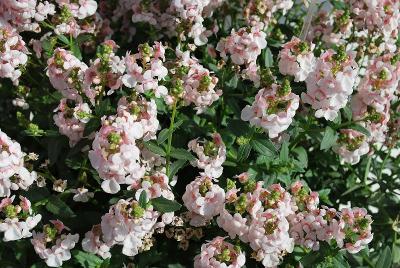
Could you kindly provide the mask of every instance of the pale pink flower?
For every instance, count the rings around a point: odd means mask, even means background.
[[[199,255],[195,256],[194,261],[194,268],[239,268],[244,266],[246,260],[245,255],[241,250],[235,247],[230,243],[226,242],[223,237],[215,237],[211,242],[206,243],[201,246],[201,251]]]
[[[132,125],[127,123],[126,118],[110,116],[107,118],[103,116],[101,129],[96,134],[93,142],[92,149],[89,153],[89,158],[93,167],[99,172],[99,176],[103,179],[102,185],[102,189],[108,193],[117,193],[120,189],[120,184],[131,184],[144,176],[145,169],[140,162],[140,151],[134,141],[142,136],[142,132],[140,128],[132,128]]]
[[[64,234],[57,230],[56,228],[49,225],[45,225],[43,232],[39,233],[33,232],[33,236],[31,242],[33,246],[35,251],[39,256],[40,258],[45,260],[46,264],[50,267],[58,267],[62,266],[63,262],[69,260],[71,256],[70,250],[74,248],[79,239],[79,234]]]
[[[320,56],[317,62],[315,70],[311,73],[309,75],[306,80],[307,89],[306,93],[302,93],[301,97],[304,103],[311,105],[312,109],[316,110],[314,115],[318,118],[324,118],[331,121],[336,118],[340,109],[345,107],[349,97],[352,93],[357,73],[358,66],[354,60],[354,53],[347,53],[343,51],[336,53],[332,50],[328,50]]]
[[[64,97],[70,99],[75,100],[80,102],[83,98],[79,95],[83,93],[82,89],[84,74],[88,67],[71,53],[61,48],[56,48],[52,57],[48,59],[47,64],[48,68],[46,73],[53,87],[62,93]]]
[[[101,240],[102,232],[101,225],[94,225],[90,231],[86,232],[85,236],[82,240],[82,249],[85,251],[98,255],[104,259],[110,258],[111,256],[110,250],[110,246],[109,246]]]
[[[204,176],[200,176],[186,186],[185,192],[182,197],[185,206],[189,211],[193,213],[190,223],[195,226],[203,225],[207,221],[212,219],[212,218],[220,213],[224,206],[225,197],[225,193],[223,189],[215,183],[213,181],[210,177]]]
[[[292,40],[286,43],[282,47],[282,49],[279,53],[279,71],[284,75],[290,75],[295,77],[294,81],[298,82],[301,81],[305,81],[309,74],[315,67],[315,63],[316,61],[313,52],[315,45],[313,44],[309,45],[308,43],[304,42],[297,38],[293,36]]]
[[[223,142],[221,136],[217,133],[212,134],[212,141],[206,141],[202,142],[197,139],[191,140],[188,144],[189,150],[193,151],[197,156],[197,160],[191,161],[191,165],[199,168],[204,170],[205,175],[213,178],[217,178],[221,176],[223,171],[222,165],[225,161],[226,157],[226,148]]]
[[[367,139],[365,135],[355,130],[351,129],[341,129],[340,131],[339,138],[337,144],[333,148],[334,151],[339,154],[339,155],[343,161],[349,163],[353,165],[359,162],[361,157],[369,152],[369,145]]]
[[[73,197],[73,200],[76,202],[88,202],[90,198],[93,198],[94,194],[93,192],[89,192],[89,190],[83,187],[75,189],[71,189],[71,192],[75,194]]]
[[[141,132],[143,133],[141,138],[145,141],[156,138],[156,134],[159,128],[159,122],[157,119],[157,107],[153,98],[149,101],[139,96],[137,98],[129,99],[131,98],[122,97],[118,102],[117,112],[120,117],[125,117],[128,124],[132,124],[132,127],[141,128]]]
[[[31,204],[29,200],[24,197],[20,196],[21,200],[19,204],[13,204],[15,196],[10,197],[12,198],[5,198],[1,200],[0,205],[0,210],[6,217],[0,220],[0,232],[4,232],[4,236],[3,241],[13,241],[32,236],[31,230],[38,224],[41,219],[41,214],[34,215],[31,209]]]
[[[299,106],[299,97],[295,94],[290,92],[290,88],[283,85],[272,84],[271,88],[263,88],[258,92],[252,105],[248,105],[241,111],[241,119],[244,121],[249,121],[251,125],[260,127],[268,134],[270,138],[275,138],[289,127],[296,112]]]
[[[62,99],[58,107],[53,111],[57,112],[53,117],[54,122],[59,128],[59,132],[69,138],[69,144],[72,148],[76,143],[82,139],[86,123],[90,120],[91,116],[91,110],[87,103],[79,103],[74,106],[76,107],[68,107],[68,99]]]
[[[282,254],[285,253],[292,253],[294,246],[294,240],[289,237],[289,224],[286,218],[281,214],[275,210],[270,209],[257,215],[257,218],[253,219],[249,227],[248,238],[251,248],[256,252],[258,256],[262,258],[262,264],[266,267],[276,267],[281,262]]]
[[[216,50],[220,52],[220,56],[224,59],[227,59],[230,54],[230,58],[234,64],[241,65],[248,64],[256,61],[257,57],[261,54],[261,50],[267,46],[266,35],[265,33],[261,31],[261,25],[256,25],[250,28],[252,29],[240,28],[238,31],[232,30],[231,35],[228,37],[220,40],[217,45]]]
[[[37,176],[35,171],[29,172],[24,166],[24,159],[25,153],[22,152],[21,147],[19,143],[10,139],[5,133],[0,130],[0,196],[8,196],[11,194],[11,190],[16,190],[21,189],[26,190],[36,179]]]

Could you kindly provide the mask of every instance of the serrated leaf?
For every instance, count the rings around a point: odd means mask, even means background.
[[[151,199],[151,203],[155,209],[156,210],[163,213],[173,212],[178,210],[182,207],[181,206],[178,202],[171,200],[169,200],[163,197],[157,197],[159,198]]]
[[[145,142],[143,143],[146,148],[152,152],[161,156],[166,156],[166,153],[164,149],[158,145],[151,141],[147,142]]]
[[[96,115],[100,118],[107,113],[109,107],[111,106],[110,99],[105,99],[100,102],[100,104],[95,107],[95,111]]]
[[[56,216],[66,219],[65,218],[75,217],[76,215],[68,205],[58,197],[56,196],[50,196],[46,205],[46,209],[50,212]]]
[[[274,145],[270,140],[265,138],[265,139],[252,140],[251,143],[252,148],[256,151],[262,155],[267,156],[274,156],[276,153],[276,149]]]
[[[192,161],[196,159],[190,152],[184,149],[180,148],[173,148],[170,154],[170,156],[176,159],[183,160],[185,160]]]
[[[247,159],[248,158],[251,151],[251,146],[249,142],[248,144],[246,144],[239,146],[237,158],[238,161],[241,162]]]
[[[367,136],[368,137],[370,136],[370,132],[365,128],[362,126],[358,124],[354,123],[355,124],[351,124],[351,125],[347,127],[349,128],[357,131]]]
[[[165,140],[167,140],[169,132],[169,129],[165,129],[161,130],[158,134],[157,141],[158,144],[162,144]]]
[[[140,195],[139,198],[139,204],[142,208],[146,208],[147,200],[147,192],[144,190],[143,190]]]
[[[171,180],[173,176],[184,166],[185,166],[185,165],[187,161],[185,160],[178,160],[174,162],[170,165],[170,170],[168,175],[167,173],[167,175]]]
[[[320,146],[320,150],[323,150],[331,148],[335,143],[337,138],[335,130],[328,126],[329,127],[326,127]]]
[[[381,252],[377,261],[375,265],[375,268],[387,268],[391,267],[392,261],[392,254],[390,249],[387,245]]]
[[[93,254],[78,250],[74,250],[73,253],[74,259],[80,264],[82,268],[100,268],[103,262],[103,260],[97,256]]]

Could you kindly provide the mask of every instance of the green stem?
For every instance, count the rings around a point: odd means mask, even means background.
[[[382,176],[383,170],[389,157],[391,153],[391,149],[390,148],[386,155],[383,161],[382,162],[379,172],[377,180],[378,180],[378,182],[381,180]]]
[[[170,156],[172,145],[172,135],[174,131],[174,125],[177,109],[176,100],[173,105],[173,107],[171,119],[169,129],[168,142],[166,156],[166,171],[167,175],[169,175],[170,169]]]

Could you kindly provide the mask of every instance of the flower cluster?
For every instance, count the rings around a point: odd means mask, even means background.
[[[289,75],[294,76],[294,81],[297,82],[304,81],[315,67],[315,58],[313,52],[314,46],[313,44],[309,45],[297,38],[293,38],[291,41],[283,45],[282,49],[279,53],[279,71],[284,75]]]
[[[367,214],[365,209],[357,208],[344,208],[339,212],[332,208],[323,207],[321,208],[312,208],[306,207],[301,204],[308,203],[310,198],[313,199],[312,194],[300,184],[297,184],[292,187],[292,192],[295,198],[296,205],[299,205],[299,212],[289,217],[291,227],[290,232],[296,243],[315,251],[319,250],[321,240],[328,242],[335,240],[339,248],[344,248],[351,253],[357,253],[372,241],[373,236],[371,233],[371,225],[372,221],[371,217]]]
[[[217,133],[212,134],[212,140],[206,140],[201,142],[197,139],[191,140],[188,144],[189,150],[194,152],[197,156],[197,159],[191,162],[193,166],[204,170],[205,175],[213,178],[217,178],[221,176],[223,171],[222,165],[225,161],[226,157],[226,148],[223,142],[221,136]]]
[[[3,198],[0,202],[0,210],[4,217],[0,223],[0,232],[4,232],[4,236],[3,241],[12,241],[33,236],[30,230],[31,230],[38,224],[41,219],[41,214],[34,215],[31,208],[31,202],[26,198],[20,195],[20,200],[19,204],[13,204],[14,202],[15,196]]]
[[[0,196],[10,196],[12,190],[19,190],[17,189],[27,190],[30,185],[34,182],[37,176],[36,171],[29,172],[27,168],[24,167],[24,160],[25,154],[21,151],[21,147],[19,143],[10,139],[5,133],[0,130]]]
[[[224,241],[224,237],[216,237],[211,241],[207,243],[202,245],[201,249],[201,253],[195,257],[194,262],[194,268],[218,267],[237,268],[242,267],[245,263],[245,256],[242,252],[229,242]]]
[[[273,84],[268,88],[263,88],[258,92],[252,105],[248,105],[242,110],[241,117],[242,120],[251,122],[250,124],[261,128],[268,134],[270,138],[274,138],[278,137],[280,133],[286,130],[292,122],[293,117],[294,117],[299,106],[299,96],[291,92],[290,83],[286,79],[283,85]]]
[[[69,231],[69,228],[65,226],[62,222],[58,220],[50,221],[50,224],[43,225],[43,231],[39,233],[34,231],[31,241],[35,251],[39,256],[41,258],[45,260],[46,264],[50,267],[58,267],[62,266],[63,262],[69,260],[71,256],[70,250],[74,248],[79,239],[79,235],[77,234],[66,233],[65,231]]]
[[[325,52],[318,58],[315,69],[310,73],[306,80],[307,89],[307,93],[302,93],[301,97],[304,103],[310,104],[315,111],[315,116],[318,118],[324,118],[331,121],[336,118],[340,109],[345,107],[350,95],[352,94],[358,67],[354,59],[353,53],[346,52],[342,46],[338,51],[328,50]]]
[[[85,125],[91,118],[91,109],[87,103],[79,103],[74,107],[69,107],[68,104],[69,100],[63,98],[55,111],[56,113],[53,117],[55,123],[59,128],[59,132],[69,138],[69,143],[72,148],[83,136]]]

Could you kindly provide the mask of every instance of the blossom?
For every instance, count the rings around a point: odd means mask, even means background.
[[[75,107],[70,107],[67,99],[63,98],[55,111],[58,113],[53,116],[54,122],[59,128],[59,132],[69,138],[69,144],[72,148],[79,141],[81,140],[84,134],[85,124],[90,120],[92,111],[87,103],[79,103],[75,104]]]
[[[118,102],[117,112],[120,117],[125,117],[128,124],[130,124],[137,129],[140,128],[142,133],[142,137],[141,138],[145,141],[156,138],[156,134],[159,128],[159,122],[157,119],[157,107],[153,98],[149,101],[139,96],[138,97],[131,99],[124,97],[121,98]]]
[[[14,85],[19,85],[19,78],[23,72],[20,70],[27,62],[29,53],[25,43],[22,38],[15,29],[10,25],[0,20],[0,56],[1,60],[0,67],[0,78],[8,78],[12,81]]]
[[[41,258],[45,260],[46,264],[50,267],[61,267],[63,262],[69,260],[71,256],[70,250],[74,248],[79,239],[79,234],[66,234],[62,232],[68,229],[63,226],[62,222],[58,221],[54,221],[51,225],[45,225],[43,228],[43,232],[39,233],[34,231],[31,241],[35,251],[39,256]]]
[[[263,88],[258,92],[252,105],[248,105],[241,111],[241,119],[244,121],[249,121],[251,125],[257,126],[263,128],[264,131],[267,132],[270,138],[276,138],[281,132],[286,130],[290,125],[295,114],[299,106],[299,97],[295,94],[291,92],[290,84],[286,83],[282,85],[272,84],[270,88]]]
[[[137,201],[129,199],[125,200],[121,198],[118,203],[112,206],[107,214],[102,217],[101,225],[102,233],[102,240],[108,245],[122,245],[122,254],[129,256],[134,256],[138,254],[143,244],[143,239],[149,234],[153,232],[156,224],[159,213],[151,209],[153,208],[145,209],[140,207]]]
[[[41,219],[41,215],[37,214],[35,215],[32,211],[30,202],[27,198],[20,196],[20,200],[21,200],[19,204],[13,204],[15,196],[10,197],[12,198],[7,197],[1,200],[0,205],[0,211],[4,214],[5,218],[1,219],[0,228],[0,232],[4,232],[4,236],[3,241],[13,241],[33,236],[30,230],[34,228],[38,223]]]
[[[125,57],[126,74],[122,75],[122,82],[126,87],[131,88],[140,93],[142,93],[153,90],[157,98],[158,97],[167,95],[167,90],[163,85],[159,85],[159,81],[163,79],[167,76],[168,72],[167,68],[162,65],[165,60],[164,51],[165,49],[161,43],[156,42],[152,47],[146,43],[139,46],[139,52],[130,56],[129,52]]]
[[[215,237],[211,242],[206,243],[201,246],[201,253],[195,257],[194,262],[194,268],[206,268],[210,267],[223,268],[223,267],[230,268],[237,268],[242,267],[245,263],[245,255],[241,250],[230,243],[225,241],[223,237]]]
[[[93,198],[94,194],[93,192],[89,192],[89,190],[83,187],[75,189],[71,189],[72,193],[74,193],[73,200],[76,202],[89,202],[87,201],[91,198]]]
[[[349,97],[352,94],[358,67],[354,59],[354,53],[346,53],[343,48],[336,53],[332,50],[328,50],[320,56],[317,62],[315,70],[309,74],[306,80],[307,89],[306,93],[302,93],[301,97],[304,103],[310,104],[313,109],[316,110],[315,115],[318,118],[324,118],[331,121],[336,118],[340,109],[345,107]]]
[[[82,87],[84,78],[84,74],[88,67],[70,52],[61,48],[56,48],[52,57],[48,59],[47,64],[48,68],[46,73],[53,87],[59,91],[65,98],[73,100],[80,102],[82,99],[81,95],[83,91]]]
[[[21,189],[26,190],[35,180],[37,175],[35,171],[29,172],[24,166],[24,159],[25,153],[22,152],[20,144],[18,142],[14,141],[3,132],[0,129],[0,196],[9,196],[12,190],[16,190]]]
[[[282,46],[283,48],[279,53],[279,71],[284,75],[291,75],[295,77],[294,80],[297,82],[301,81],[305,81],[309,74],[315,67],[315,58],[313,52],[312,52],[315,46],[314,44],[309,45],[305,42],[302,42],[299,38],[293,37],[291,41],[286,43]]]
[[[365,135],[355,130],[351,129],[341,129],[337,145],[333,146],[333,150],[339,154],[343,160],[345,162],[349,163],[353,165],[359,162],[361,156],[367,154],[369,151],[369,146]]]
[[[258,215],[251,223],[249,227],[248,237],[251,248],[257,253],[257,258],[261,259],[262,263],[265,267],[275,267],[280,263],[282,254],[292,252],[294,247],[294,241],[289,235],[289,224],[286,218],[275,210],[269,209]]]
[[[127,123],[126,118],[122,117],[109,116],[102,118],[102,126],[96,134],[92,145],[92,149],[88,155],[92,166],[99,172],[99,176],[103,181],[101,186],[104,191],[108,193],[117,193],[120,189],[120,184],[130,184],[143,177],[145,170],[140,161],[140,150],[136,145],[135,140],[143,135],[141,127],[132,127],[132,124]],[[141,126],[139,122],[135,122],[136,125]]]
[[[267,44],[266,38],[266,34],[260,30],[261,25],[254,25],[249,31],[245,28],[240,28],[238,31],[232,30],[231,35],[228,37],[220,40],[217,45],[216,50],[220,52],[220,56],[226,60],[229,54],[233,63],[238,65],[242,65],[251,63],[256,61],[257,57],[261,54],[261,50],[265,48]]]
[[[192,212],[190,224],[194,226],[199,226],[204,225],[206,221],[211,220],[212,218],[220,213],[224,205],[225,193],[223,189],[213,182],[211,178],[206,176],[200,176],[186,186],[186,190],[182,197],[185,207],[191,212]]]
[[[198,159],[190,162],[192,165],[199,168],[204,170],[205,175],[210,177],[217,178],[221,176],[223,169],[222,165],[226,158],[226,148],[223,142],[221,136],[217,132],[212,135],[213,141],[206,141],[202,142],[203,146],[197,139],[191,140],[188,144],[189,150],[193,151],[197,155]]]
[[[110,258],[111,256],[110,250],[110,246],[109,246],[101,240],[102,232],[101,226],[100,224],[98,225],[94,225],[90,231],[86,232],[85,236],[82,240],[82,248],[83,250],[100,256],[104,259]]]

